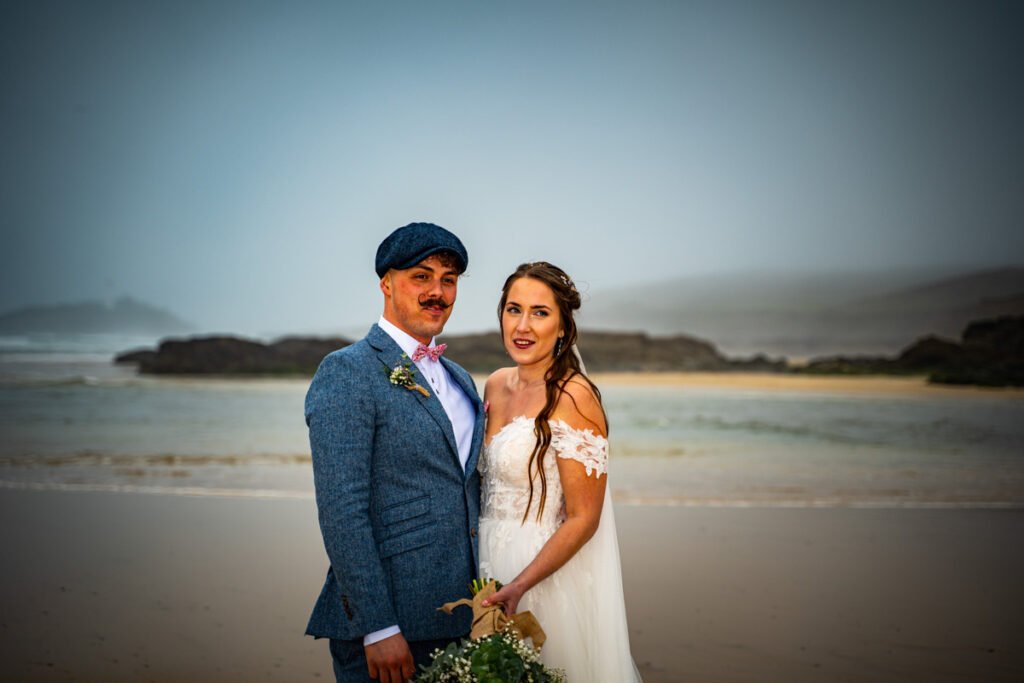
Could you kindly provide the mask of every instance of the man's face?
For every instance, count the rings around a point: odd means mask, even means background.
[[[436,335],[440,334],[451,313],[457,294],[458,274],[453,265],[445,265],[437,255],[431,255],[413,267],[403,270],[389,270],[381,280],[380,287],[385,296],[384,317],[422,343],[427,344]]]

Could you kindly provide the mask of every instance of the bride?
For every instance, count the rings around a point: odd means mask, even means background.
[[[540,655],[545,665],[564,670],[569,683],[640,681],[630,653],[615,525],[606,476],[608,459],[607,422],[598,388],[586,377],[575,349],[577,331],[572,312],[580,308],[580,294],[564,271],[544,261],[520,265],[504,284],[499,310],[503,344],[517,367],[496,370],[485,383],[485,403],[488,407],[486,440],[479,467],[483,480],[480,522],[480,570],[483,577],[498,579],[505,584],[489,601],[503,604],[508,613],[531,610],[549,636]]]

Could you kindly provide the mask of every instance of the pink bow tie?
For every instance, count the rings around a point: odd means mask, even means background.
[[[437,362],[445,350],[447,346],[446,344],[439,344],[435,346],[427,346],[423,344],[419,344],[412,356],[413,362],[417,362],[425,357],[429,357],[432,361]]]

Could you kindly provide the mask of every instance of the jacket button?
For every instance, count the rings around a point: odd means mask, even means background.
[[[475,527],[471,527],[470,532],[470,536],[474,538],[477,536],[477,530]]]

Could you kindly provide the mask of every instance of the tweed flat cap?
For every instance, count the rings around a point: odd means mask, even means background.
[[[448,251],[454,253],[459,262],[459,273],[464,273],[468,265],[468,253],[459,238],[449,231],[432,223],[411,223],[392,232],[378,247],[375,264],[377,275],[381,278],[391,268],[400,270],[410,268],[429,256],[441,251]]]

